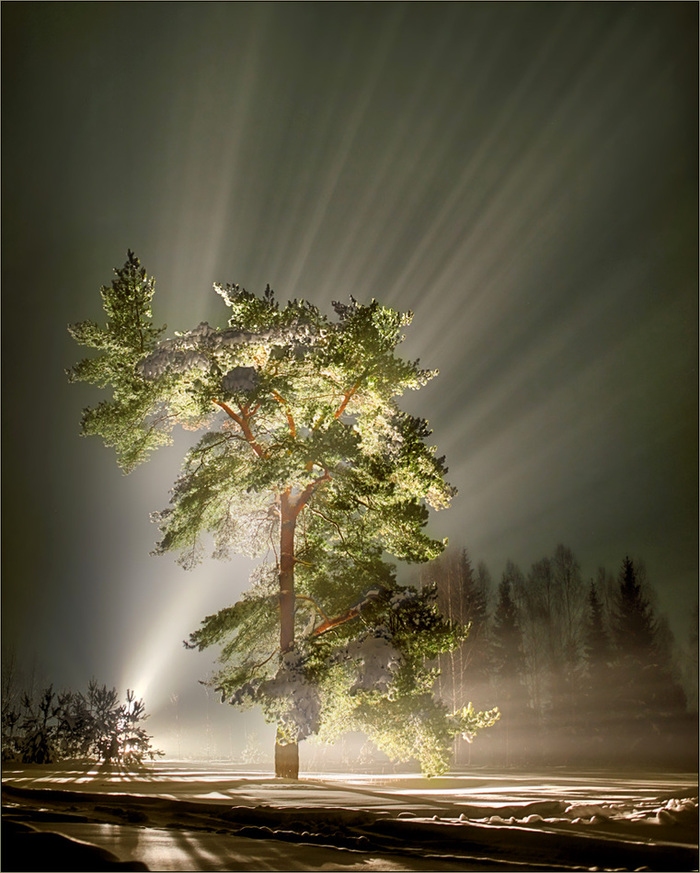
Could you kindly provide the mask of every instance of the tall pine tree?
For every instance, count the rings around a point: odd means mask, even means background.
[[[189,640],[194,647],[221,646],[221,669],[212,682],[226,701],[238,705],[258,704],[277,725],[276,774],[295,778],[298,773],[298,740],[315,733],[332,735],[337,726],[363,727],[378,744],[401,757],[411,747],[428,771],[443,768],[452,734],[490,722],[471,711],[452,716],[431,694],[432,675],[423,662],[456,644],[462,632],[439,617],[431,600],[435,592],[400,589],[384,551],[402,560],[420,562],[435,558],[445,546],[425,533],[429,510],[447,507],[454,491],[445,480],[446,464],[426,442],[431,432],[426,422],[399,410],[395,397],[419,388],[436,375],[394,354],[412,317],[371,302],[334,303],[335,320],[302,299],[280,305],[269,288],[259,297],[238,286],[214,286],[230,311],[227,327],[217,329],[205,323],[166,340],[150,320],[154,284],[131,251],[111,286],[101,289],[108,324],[81,323],[70,328],[75,340],[99,352],[70,371],[70,378],[113,388],[113,397],[83,415],[83,433],[98,435],[117,451],[118,461],[127,473],[170,439],[175,425],[205,432],[185,458],[169,507],[155,517],[163,533],[156,552],[177,551],[185,568],[195,565],[205,553],[204,534],[214,538],[214,557],[225,558],[233,551],[268,557],[243,600],[207,618]]]

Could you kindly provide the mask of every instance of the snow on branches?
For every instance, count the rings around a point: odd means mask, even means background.
[[[304,660],[298,652],[291,650],[282,655],[276,674],[270,679],[258,679],[245,684],[232,695],[228,702],[234,705],[244,706],[251,703],[260,703],[268,717],[277,721],[279,735],[285,743],[296,743],[317,733],[320,725],[321,699],[317,686],[310,682],[306,674]]]
[[[355,681],[348,692],[353,695],[360,691],[371,691],[388,692],[393,676],[401,664],[401,652],[391,643],[391,635],[386,627],[378,627],[346,645],[338,651],[335,657],[339,663],[352,662],[358,672]]]
[[[137,372],[146,380],[154,380],[169,372],[182,374],[192,370],[206,371],[212,368],[221,354],[234,352],[245,344],[268,341],[271,335],[269,331],[257,333],[237,330],[232,328],[218,329],[213,328],[206,322],[201,322],[197,327],[189,331],[177,334],[172,338],[161,341],[153,351],[137,364]]]

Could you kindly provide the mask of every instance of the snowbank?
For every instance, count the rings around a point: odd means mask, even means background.
[[[697,870],[698,805],[696,776],[642,776],[618,779],[602,774],[468,774],[430,780],[410,775],[390,777],[330,774],[292,782],[237,768],[167,763],[128,774],[105,768],[6,767],[3,787],[4,820],[58,831],[101,835],[110,827],[110,849],[123,861],[149,861],[148,847],[154,840],[160,846],[156,869],[264,869],[441,870],[534,869]],[[267,859],[262,867],[231,866],[234,848],[239,858],[242,844],[255,856],[264,847]],[[201,850],[203,840],[214,833],[218,849]],[[17,833],[9,832],[2,845],[10,852]],[[183,845],[201,846],[183,859]],[[292,845],[295,867],[286,863]]]

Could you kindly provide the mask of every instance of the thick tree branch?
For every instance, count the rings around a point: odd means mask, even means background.
[[[276,400],[284,407],[290,432],[293,439],[296,439],[296,429],[294,420],[287,402],[277,391],[273,389],[272,393]]]
[[[319,477],[312,482],[294,499],[293,506],[293,510],[296,517],[304,506],[309,502],[313,495],[326,481],[330,481],[332,477],[326,469],[323,476]]]
[[[353,386],[343,394],[343,400],[340,406],[333,415],[337,420],[342,415],[350,400],[354,396],[358,389],[362,380],[366,374],[363,374]]]
[[[227,413],[241,428],[246,440],[251,446],[256,455],[261,458],[267,458],[265,450],[258,444],[250,428],[247,417],[239,415],[232,410],[226,403],[213,399],[212,401]]]
[[[352,608],[345,613],[333,619],[327,619],[326,621],[313,631],[312,636],[318,636],[340,625],[357,617],[360,613],[360,607],[358,606]]]

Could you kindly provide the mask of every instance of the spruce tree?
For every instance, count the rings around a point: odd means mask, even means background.
[[[591,580],[588,596],[588,607],[583,628],[583,655],[585,670],[580,694],[582,714],[586,728],[589,747],[592,742],[598,747],[593,750],[599,753],[603,751],[605,742],[609,737],[611,714],[615,711],[617,693],[612,665],[613,659],[612,645],[605,610],[595,582]],[[599,579],[604,580],[605,575],[604,571],[599,571]]]
[[[524,680],[528,690],[530,704],[540,729],[546,726],[551,729],[556,699],[562,647],[561,628],[558,617],[556,584],[552,561],[549,557],[545,557],[532,564],[525,581],[517,585],[515,590],[520,613],[520,626],[522,638]]]
[[[615,648],[615,676],[618,695],[618,713],[623,726],[638,745],[662,734],[673,720],[685,713],[685,699],[682,689],[673,672],[668,643],[664,643],[663,625],[656,616],[639,570],[629,557],[625,557],[620,571],[613,623]],[[666,637],[671,631],[666,629]]]
[[[611,658],[611,643],[606,624],[603,606],[597,591],[595,583],[591,580],[588,597],[588,609],[584,633],[584,655],[589,665],[593,667],[609,663]]]
[[[498,588],[498,598],[494,616],[493,636],[494,642],[494,656],[497,672],[502,678],[520,676],[522,669],[522,635],[518,608],[513,597],[513,576],[520,573],[517,567],[509,561]]]
[[[523,655],[522,644],[522,633],[518,607],[513,596],[513,587],[523,580],[519,569],[512,561],[508,561],[499,586],[492,630],[494,661],[498,694],[503,703],[504,718],[502,728],[505,739],[505,755],[506,765],[511,763],[511,743],[514,721],[519,713],[522,721],[525,707],[522,692]]]
[[[485,694],[490,671],[490,647],[488,639],[490,575],[486,565],[481,561],[474,571],[467,549],[462,549],[461,556],[462,599],[469,624],[469,637],[461,644],[466,686],[473,700],[482,699]]]
[[[648,659],[654,647],[656,628],[656,622],[650,602],[644,592],[633,562],[628,556],[624,558],[620,572],[614,623],[614,631],[618,649],[630,657],[643,661]]]
[[[586,604],[586,596],[578,562],[570,548],[559,543],[551,560],[555,598],[555,621],[558,626],[559,650],[553,653],[552,664],[552,702],[553,720],[558,727],[564,748],[573,744],[572,735],[578,733],[581,727],[581,717],[586,718],[581,708],[580,684],[582,679],[581,658],[583,645],[582,634]]]
[[[462,549],[460,557],[462,588],[461,598],[464,604],[465,613],[474,630],[471,640],[472,648],[476,643],[476,639],[478,635],[482,634],[488,619],[488,571],[482,563],[476,572],[473,568],[467,549]]]
[[[226,328],[213,328],[206,322],[166,340],[150,318],[154,283],[131,251],[111,286],[101,289],[108,324],[80,323],[70,329],[76,341],[99,352],[70,370],[70,378],[113,388],[112,398],[85,412],[82,433],[98,435],[114,449],[126,473],[171,439],[176,424],[205,433],[187,454],[168,508],[155,515],[162,535],[155,552],[176,551],[183,566],[191,567],[204,557],[204,534],[213,537],[213,556],[224,559],[234,552],[272,558],[260,567],[251,590],[237,603],[207,617],[188,643],[197,648],[221,645],[221,668],[212,681],[224,700],[237,705],[261,704],[268,718],[277,722],[276,774],[295,778],[298,773],[298,741],[315,733],[331,737],[343,726],[365,729],[381,747],[400,758],[411,748],[429,772],[444,768],[452,734],[471,733],[497,716],[465,710],[450,714],[430,693],[434,675],[424,664],[460,641],[463,631],[437,615],[433,591],[400,588],[385,552],[401,560],[420,562],[437,557],[445,546],[425,533],[429,510],[447,507],[455,491],[445,480],[446,464],[426,442],[431,432],[426,421],[401,411],[394,398],[419,388],[436,374],[394,354],[412,317],[371,302],[334,303],[334,321],[303,299],[281,305],[269,287],[259,297],[234,284],[214,288],[231,311]]]
[[[143,699],[137,699],[133,690],[127,689],[126,698],[123,704],[119,707],[118,738],[118,757],[124,767],[142,766],[144,758],[149,757],[152,761],[158,756],[164,755],[161,751],[153,749],[151,743],[152,737],[145,730],[143,723],[148,717]]]
[[[26,763],[35,763],[42,764],[54,762],[58,756],[56,735],[57,731],[57,719],[60,709],[57,697],[52,686],[48,686],[40,695],[36,702],[26,693],[22,697],[23,719],[20,726],[22,736],[19,742],[21,760]]]

